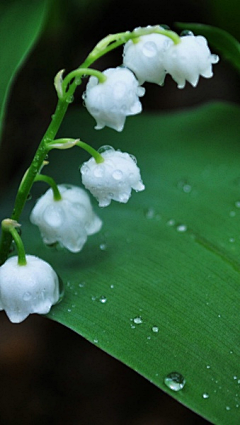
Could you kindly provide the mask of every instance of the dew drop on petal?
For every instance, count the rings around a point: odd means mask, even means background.
[[[188,30],[183,30],[180,34],[181,37],[194,35],[192,31]]]
[[[179,391],[183,389],[186,383],[186,381],[184,377],[181,374],[177,372],[173,372],[169,374],[164,378],[164,384],[169,388],[174,391]]]
[[[94,175],[95,177],[99,177],[99,178],[103,177],[104,173],[104,168],[100,163],[99,166],[98,164],[94,170]]]
[[[112,173],[112,177],[116,180],[121,180],[123,176],[123,174],[121,170],[116,170]]]
[[[98,149],[98,151],[100,154],[105,152],[108,151],[114,151],[114,148],[112,146],[108,145],[104,145]]]
[[[23,295],[23,299],[24,301],[28,301],[32,298],[32,294],[29,292],[25,292]]]
[[[142,53],[147,57],[152,57],[156,56],[157,52],[157,47],[155,43],[151,41],[144,43],[143,47],[142,48]]]
[[[211,57],[211,61],[214,65],[215,64],[219,62],[219,56],[215,54],[212,54]]]

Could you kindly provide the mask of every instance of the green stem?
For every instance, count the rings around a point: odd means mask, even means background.
[[[34,181],[37,182],[37,181],[41,181],[47,183],[51,188],[53,192],[53,195],[54,201],[58,201],[62,199],[62,197],[60,193],[56,183],[53,178],[52,178],[46,175],[38,174],[37,174]]]
[[[97,164],[104,162],[104,159],[100,153],[92,147],[86,143],[81,141],[78,141],[75,145],[80,147],[89,153],[95,160]]]
[[[159,34],[164,35],[172,40],[174,44],[178,44],[181,40],[177,33],[170,30],[165,29],[160,26],[154,26],[156,27],[144,28],[140,28],[131,32],[127,31],[127,32],[115,34],[111,34],[106,37],[99,42],[90,53],[85,60],[81,66],[82,67],[88,67],[94,62],[101,57],[110,51],[115,49],[121,45],[126,43],[127,41],[137,39],[142,36],[155,33],[155,34]]]
[[[72,80],[76,78],[80,78],[85,75],[95,76],[98,78],[99,82],[100,83],[101,83],[105,82],[107,77],[101,72],[93,69],[83,68],[81,67],[69,73],[64,79],[62,83],[63,92],[67,93],[66,92],[66,88],[67,90],[68,85],[71,81]]]
[[[19,221],[21,214],[27,200],[28,195],[34,182],[35,178],[42,166],[44,160],[49,150],[48,145],[49,142],[54,139],[60,126],[69,105],[66,99],[64,100],[59,99],[54,115],[52,116],[52,120],[36,152],[32,162],[30,166],[24,176],[21,182],[17,193],[13,210],[11,217],[12,221],[13,220]],[[12,236],[10,232],[2,232],[2,235],[0,243],[0,265],[4,263],[8,256],[12,240]],[[71,97],[76,87],[76,86],[72,85],[68,93]]]
[[[10,234],[14,241],[17,247],[18,255],[18,265],[23,266],[27,264],[25,251],[23,243],[21,238],[16,228],[21,226],[15,221],[10,219],[6,219],[2,221],[2,234]]]

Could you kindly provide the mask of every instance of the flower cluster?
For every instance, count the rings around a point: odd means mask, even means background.
[[[207,78],[213,77],[212,64],[217,63],[219,59],[217,55],[211,53],[208,46],[207,41],[203,36],[195,36],[190,32],[186,35],[182,36],[175,42],[170,38],[164,34],[156,33],[141,35],[137,39],[127,41],[123,50],[123,63],[122,67],[106,69],[103,73],[106,78],[102,83],[95,77],[91,77],[86,87],[86,90],[83,96],[85,103],[87,109],[97,122],[96,129],[102,129],[105,125],[118,131],[122,131],[126,116],[138,114],[142,109],[139,97],[143,96],[145,92],[144,88],[139,86],[145,82],[155,83],[161,85],[164,83],[166,74],[170,74],[177,83],[178,88],[184,88],[187,80],[194,88],[197,84],[200,76]],[[148,30],[155,29],[149,25]],[[138,27],[135,32],[139,31]]]
[[[87,109],[96,121],[96,129],[101,129],[107,126],[120,132],[124,127],[126,117],[140,113],[143,109],[139,98],[145,95],[145,89],[141,85],[147,82],[163,85],[166,75],[171,75],[179,88],[183,88],[187,80],[194,88],[197,84],[200,76],[207,78],[213,77],[212,64],[217,63],[219,59],[217,55],[211,54],[205,38],[201,36],[195,36],[191,33],[181,37],[159,26],[153,27],[149,26],[145,28],[138,28],[131,33],[125,33],[126,39],[120,33],[116,37],[103,39],[90,54],[98,60],[99,49],[111,47],[114,39],[118,45],[126,41],[123,50],[123,64],[115,68],[110,68],[102,72],[82,67],[70,72],[63,81],[63,70],[58,73],[55,79],[55,87],[60,100],[69,104],[73,96],[73,88],[77,86],[76,77],[80,84],[82,75],[90,75],[83,98]],[[44,158],[51,149],[67,149],[78,145],[93,156],[81,166],[82,183],[98,201],[100,207],[107,207],[113,200],[123,203],[128,202],[133,188],[137,192],[145,190],[135,156],[107,146],[98,151],[79,139],[53,139],[51,125],[41,143],[30,168],[25,174],[20,187],[17,205],[19,217],[21,212],[24,187],[27,195],[34,181],[43,181],[52,186],[37,202],[30,215],[30,221],[38,226],[44,242],[49,245],[58,244],[76,254],[83,248],[88,236],[96,233],[102,228],[102,221],[94,212],[88,195],[84,189],[71,185],[57,185],[52,178],[41,174]],[[4,310],[11,321],[15,323],[21,322],[31,313],[47,314],[53,305],[57,303],[61,297],[58,276],[49,264],[37,257],[25,254],[24,246],[18,231],[19,223],[11,219],[5,219],[2,223],[3,236],[9,233],[14,240],[19,254],[6,260],[0,268],[0,310]],[[55,131],[59,126],[62,120],[60,107],[52,117],[55,122]],[[2,243],[2,247],[7,248],[7,243]]]

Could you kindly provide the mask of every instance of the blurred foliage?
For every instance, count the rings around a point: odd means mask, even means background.
[[[240,40],[240,28],[239,24],[240,18],[240,4],[239,0],[209,0],[209,10],[211,18],[211,22],[208,22],[230,32],[234,36]]]

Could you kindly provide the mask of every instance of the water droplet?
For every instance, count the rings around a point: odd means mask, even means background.
[[[53,205],[50,205],[46,207],[43,214],[43,219],[45,220],[46,224],[54,228],[57,228],[61,226],[64,221],[65,217],[63,209]]]
[[[181,180],[177,183],[177,187],[183,191],[185,193],[190,193],[192,191],[192,187],[190,183],[186,180]]]
[[[114,151],[114,148],[112,146],[108,145],[104,145],[98,149],[98,152],[101,154],[107,151],[110,152]]]
[[[231,408],[228,406],[226,406],[226,409],[228,412]]]
[[[236,242],[235,241],[235,239],[233,238],[229,238],[229,242],[232,243]]]
[[[74,96],[73,95],[69,97],[66,99],[66,102],[70,104],[71,103],[74,101]]]
[[[183,232],[187,231],[187,226],[183,224],[177,226],[177,231],[179,232]]]
[[[149,42],[145,42],[142,48],[142,53],[147,57],[152,57],[156,56],[157,52],[157,48],[156,44],[152,41],[147,41]]]
[[[180,373],[176,372],[171,372],[173,373],[168,374],[164,380],[164,384],[169,388],[174,391],[179,391],[185,387],[186,381],[182,375]]]
[[[174,219],[170,219],[169,221],[168,219],[167,225],[170,226],[174,226],[175,224],[175,220]]]
[[[111,283],[110,288],[113,289],[114,287],[113,283],[112,285]]]
[[[209,365],[207,365],[206,368],[209,369],[212,367]]]
[[[85,286],[85,282],[81,282],[81,284],[80,282],[78,286],[81,288]]]
[[[232,217],[236,216],[236,212],[234,211],[230,211],[229,214],[230,217]]]
[[[154,326],[150,329],[152,329],[152,332],[157,333],[159,330],[160,329],[156,326]]]
[[[98,339],[96,338],[92,341],[96,344],[98,343]]]
[[[133,321],[135,324],[142,324],[143,322],[143,321],[141,317],[142,316],[138,316],[134,318]]]
[[[203,393],[202,396],[204,399],[208,399],[209,398],[209,394],[207,393]]]
[[[107,245],[105,243],[101,243],[99,246],[100,250],[105,251],[107,249]]]
[[[235,204],[236,207],[239,208],[240,208],[240,201],[236,201]]]
[[[73,311],[69,308],[69,309],[66,310],[69,312]]]
[[[94,170],[94,175],[95,177],[99,177],[99,178],[103,177],[105,170],[104,166],[101,164],[97,164]]]
[[[153,208],[149,208],[146,212],[145,215],[147,219],[151,219],[154,218],[155,214],[155,210]]]
[[[57,302],[58,305],[62,300],[64,296],[65,291],[65,287],[62,279],[58,274],[57,277],[58,275],[59,287],[59,298]]]
[[[107,298],[105,296],[101,296],[99,299],[99,301],[103,304],[107,302]]]
[[[23,299],[24,301],[28,301],[32,298],[32,294],[29,292],[25,292],[23,295]]]
[[[89,172],[89,167],[85,164],[83,164],[81,168],[80,166],[80,170],[83,175],[86,174],[90,173]]]
[[[116,180],[121,180],[123,176],[123,174],[121,170],[116,170],[112,173],[112,177]]]
[[[180,34],[181,37],[194,35],[192,31],[188,30],[183,30]]]
[[[214,64],[218,62],[219,60],[219,56],[215,54],[212,54],[211,57],[211,62]]]

